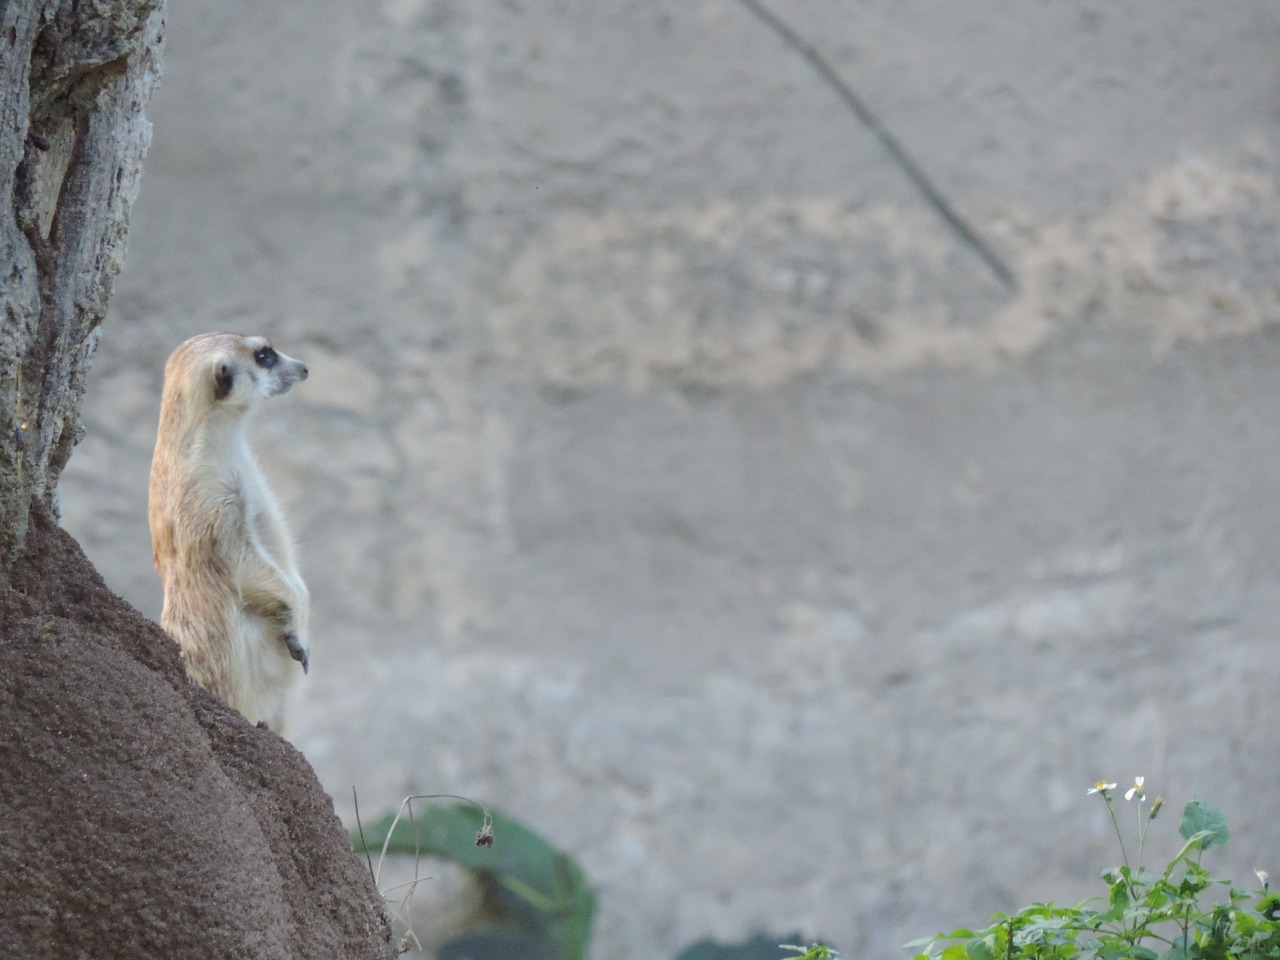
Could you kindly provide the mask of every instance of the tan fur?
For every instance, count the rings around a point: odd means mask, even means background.
[[[293,547],[281,511],[253,458],[245,431],[246,418],[268,397],[284,392],[308,375],[306,365],[273,350],[265,338],[230,334],[204,334],[185,341],[171,355],[166,366],[161,415],[150,480],[150,521],[155,563],[166,589],[161,625],[181,645],[189,677],[255,722],[264,721],[275,731],[286,735],[290,708],[308,660],[308,592],[296,568]],[[276,358],[266,366],[259,357]]]

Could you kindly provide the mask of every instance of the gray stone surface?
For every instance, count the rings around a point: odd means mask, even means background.
[[[811,67],[738,2],[316,2],[305,15],[273,5],[173,10],[151,156],[85,411],[88,432],[63,479],[64,520],[118,590],[152,615],[160,608],[146,528],[146,479],[165,355],[185,335],[216,328],[260,329],[312,365],[312,378],[260,422],[261,459],[290,507],[314,599],[315,655],[300,744],[348,818],[353,783],[365,812],[392,808],[406,792],[463,792],[526,820],[576,855],[601,890],[595,957],[664,958],[700,936],[739,938],[758,927],[830,937],[849,957],[903,958],[902,942],[1038,899],[1081,900],[1117,855],[1091,781],[1142,774],[1175,808],[1152,829],[1152,854],[1173,853],[1178,805],[1197,794],[1220,804],[1234,830],[1220,874],[1280,869],[1275,803],[1280,447],[1280,14],[1272,3],[772,3],[860,94],[1019,278],[1011,293],[958,241]],[[456,884],[418,892],[423,915]]]

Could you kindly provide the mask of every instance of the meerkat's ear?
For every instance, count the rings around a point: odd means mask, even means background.
[[[219,361],[214,368],[213,383],[214,397],[216,401],[223,401],[231,392],[234,381],[234,372],[232,366],[225,361]]]

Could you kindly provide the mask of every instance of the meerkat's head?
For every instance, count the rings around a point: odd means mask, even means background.
[[[241,415],[254,410],[263,400],[286,392],[296,383],[308,377],[307,365],[276,350],[265,337],[223,333],[212,333],[192,337],[179,346],[170,357],[166,366],[166,396],[175,391],[184,396],[187,401],[212,413],[216,410]]]

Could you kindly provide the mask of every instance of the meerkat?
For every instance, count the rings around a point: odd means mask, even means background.
[[[167,361],[157,440],[151,469],[149,517],[155,564],[165,587],[161,626],[180,645],[189,677],[255,723],[261,722],[285,736],[298,683],[309,668],[308,592],[296,568],[293,545],[281,510],[254,459],[246,433],[247,418],[268,398],[284,393],[309,375],[307,365],[277,351],[261,336],[217,333],[194,336],[177,347]]]

